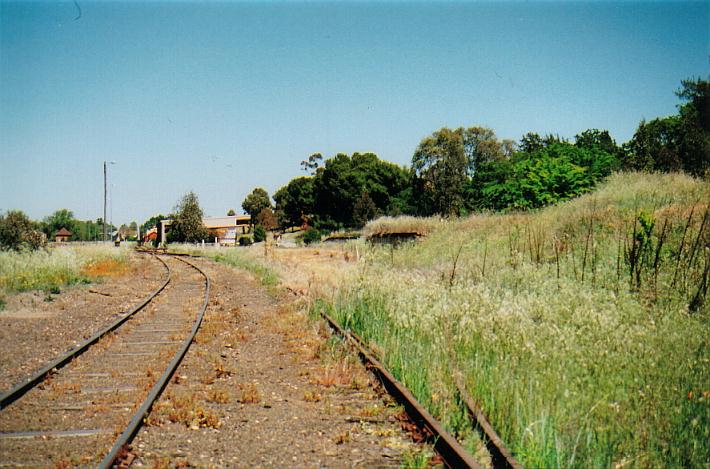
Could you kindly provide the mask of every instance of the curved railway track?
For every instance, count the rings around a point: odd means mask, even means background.
[[[190,346],[204,316],[210,293],[210,279],[201,269],[184,259],[169,257],[162,261],[169,274],[163,285],[132,310],[65,355],[48,364],[32,377],[0,397],[0,467],[60,467],[71,466],[110,467],[120,455],[122,447],[135,435],[153,403],[165,387]]]

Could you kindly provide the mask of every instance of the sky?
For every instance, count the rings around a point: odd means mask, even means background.
[[[301,174],[300,162],[316,151],[326,155],[370,151],[391,162],[407,166],[418,143],[439,128],[480,125],[493,128],[499,137],[517,140],[528,131],[571,137],[588,128],[608,129],[619,144],[630,139],[640,120],[673,114],[679,101],[674,94],[683,78],[707,77],[710,70],[710,2],[655,1],[519,2],[376,2],[354,1],[326,2],[132,2],[126,1],[0,2],[0,212],[17,208],[38,220],[63,207],[72,210],[78,219],[99,219],[103,210],[103,162],[108,160],[109,220],[115,224],[144,221],[155,213],[168,214],[187,191],[195,191],[206,215],[224,215],[231,207],[241,213],[241,202],[254,187],[264,187],[270,194]]]

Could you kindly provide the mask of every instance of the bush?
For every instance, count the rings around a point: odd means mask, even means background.
[[[46,238],[43,233],[36,229],[36,224],[31,221],[22,211],[10,211],[4,215],[0,215],[0,249],[11,250],[20,250],[23,248],[28,248],[34,250],[46,245]]]
[[[321,241],[321,236],[320,232],[316,229],[310,226],[305,232],[303,236],[303,240],[306,245]]]
[[[242,246],[249,246],[253,244],[253,241],[251,237],[246,235],[244,235],[239,238],[239,245]]]
[[[265,241],[266,237],[266,232],[263,226],[259,225],[257,225],[254,230],[254,242],[260,242]]]

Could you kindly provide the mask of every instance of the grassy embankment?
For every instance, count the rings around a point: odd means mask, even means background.
[[[390,368],[437,417],[474,447],[463,410],[453,391],[452,374],[460,370],[470,393],[479,401],[500,434],[524,465],[531,467],[703,467],[710,459],[710,302],[706,297],[710,256],[709,185],[682,175],[615,174],[594,193],[535,213],[475,216],[451,221],[424,220],[421,230],[430,232],[423,240],[394,249],[381,246],[367,248],[356,278],[328,300],[316,303],[372,344]],[[398,223],[413,224],[412,219],[375,221],[368,230],[385,232]]]
[[[40,290],[48,292],[58,292],[61,287],[67,286],[79,283],[88,283],[97,278],[123,271],[127,268],[129,252],[124,248],[117,249],[113,245],[74,244],[33,251],[14,252],[0,251],[0,300],[7,294],[31,290]]]

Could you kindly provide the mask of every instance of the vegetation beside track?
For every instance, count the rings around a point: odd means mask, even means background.
[[[129,252],[125,247],[117,248],[110,244],[71,244],[33,251],[0,251],[0,295],[30,290],[42,290],[48,292],[55,292],[62,287],[79,283],[89,283],[97,278],[126,271],[129,261]]]
[[[454,391],[451,374],[462,371],[468,391],[480,402],[497,430],[525,467],[702,467],[710,458],[710,307],[707,300],[710,231],[708,183],[680,175],[618,174],[593,193],[535,213],[477,216],[436,223],[437,228],[421,241],[397,247],[375,246],[366,249],[356,278],[332,299],[315,303],[314,308],[325,308],[336,320],[358,333],[380,353],[386,365],[446,426],[467,440],[469,423]]]
[[[213,248],[215,247],[203,248],[199,245],[183,244],[170,244],[167,251],[172,254],[185,254],[204,257],[235,267],[245,270],[255,275],[262,285],[270,289],[272,289],[278,285],[279,279],[278,275],[265,263],[253,249],[237,248]]]

